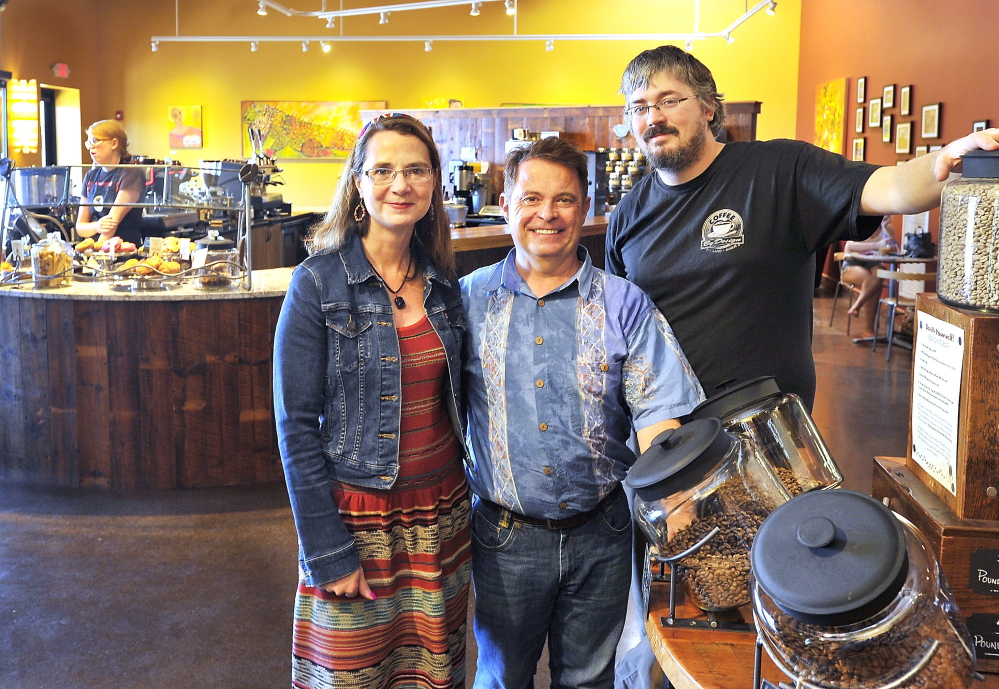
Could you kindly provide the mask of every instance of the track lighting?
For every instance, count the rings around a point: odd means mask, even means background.
[[[480,12],[481,2],[472,2],[471,7],[470,16],[479,16]]]
[[[692,52],[694,45],[692,40],[688,40],[686,43],[686,51],[688,52]]]
[[[426,40],[424,44],[424,48],[425,52],[431,52],[433,48],[432,44],[432,40]]]
[[[309,41],[306,40],[301,42],[303,43],[301,44],[303,52],[307,52],[309,48]]]
[[[257,52],[258,50],[258,41],[251,41],[250,44],[250,48],[251,52]]]
[[[267,16],[268,12],[264,2],[261,0],[258,4],[257,14],[261,16]]]
[[[545,44],[546,51],[550,51],[549,52],[554,50],[554,40],[548,39]]]
[[[388,17],[390,13],[391,12],[381,12],[380,14],[379,25],[383,25],[388,23]]]
[[[508,15],[513,15],[516,13],[516,9],[515,5],[514,0],[505,0],[504,4],[505,6],[507,16]]]
[[[331,29],[335,28],[335,19],[332,15],[327,18],[326,28]]]
[[[727,33],[723,35],[723,37],[727,42],[727,43],[732,44],[735,42],[735,38],[730,35],[732,34]]]
[[[331,50],[331,45],[328,43],[324,41],[320,41],[320,46],[323,52],[328,54]]]
[[[156,53],[159,49],[159,41],[152,41],[151,44],[151,51]]]
[[[769,4],[766,10],[766,13],[771,16],[774,16],[777,4],[776,0],[772,0]]]

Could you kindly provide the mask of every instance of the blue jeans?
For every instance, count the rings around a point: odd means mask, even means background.
[[[478,500],[472,510],[472,557],[475,598],[474,634],[479,648],[474,689],[526,689],[533,686],[533,676],[547,638],[552,688],[607,689],[613,688],[615,651],[625,620],[631,574],[632,530],[630,508],[626,497],[620,489],[589,522],[571,529],[555,530],[512,520],[505,528],[496,512],[481,509]]]

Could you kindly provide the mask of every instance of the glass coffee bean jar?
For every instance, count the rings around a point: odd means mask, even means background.
[[[782,393],[773,377],[760,377],[732,385],[698,405],[686,418],[690,420],[715,417],[721,419],[725,430],[747,435],[771,464],[791,496],[816,489],[836,488],[843,482],[843,477],[801,399],[793,393]]]
[[[195,279],[195,288],[207,290],[221,290],[233,288],[237,286],[240,275],[237,252],[232,241],[220,236],[216,230],[212,229],[209,234],[196,242],[197,249],[192,255],[192,267],[199,267]]]
[[[670,559],[670,565],[694,604],[706,612],[734,608],[749,602],[749,553],[757,530],[770,512],[790,498],[771,466],[762,457],[748,438],[727,433],[718,419],[699,419],[660,434],[629,470],[626,482],[635,492],[633,513],[637,522],[660,557]]]
[[[970,151],[963,156],[962,177],[953,180],[944,187],[941,198],[937,292],[941,300],[953,306],[999,313],[999,151]]]
[[[871,497],[848,490],[816,491],[795,497],[774,511],[758,531],[751,553],[753,614],[761,643],[780,670],[802,687],[866,689],[904,688],[969,689],[974,677],[975,654],[968,632],[927,539],[910,523]]]
[[[31,260],[35,287],[40,288],[54,288],[68,286],[72,283],[73,278],[71,246],[54,235],[50,235],[32,246],[31,251]]]

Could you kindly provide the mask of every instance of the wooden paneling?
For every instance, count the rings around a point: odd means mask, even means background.
[[[415,109],[403,111],[418,118],[432,130],[445,169],[449,160],[459,160],[461,147],[475,147],[478,153],[477,160],[490,162],[495,169],[494,184],[501,182],[498,173],[506,162],[505,142],[511,139],[515,128],[525,128],[533,132],[559,131],[562,136],[571,140],[583,150],[595,150],[599,148],[634,148],[638,144],[632,135],[619,139],[612,131],[613,125],[624,122],[622,105],[602,106],[522,107],[479,109]],[[726,134],[729,141],[747,141],[756,139],[756,120],[761,108],[760,101],[726,103]],[[370,111],[362,111],[362,119],[367,120],[386,111]]]
[[[282,473],[274,428],[270,384],[273,335],[283,297],[176,301],[114,301],[50,299],[0,295],[0,444],[0,480],[61,486],[118,489],[166,489],[248,484],[281,479]]]

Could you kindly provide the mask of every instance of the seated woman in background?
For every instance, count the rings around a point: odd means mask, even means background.
[[[884,265],[848,259],[843,260],[841,280],[858,288],[860,293],[847,312],[861,321],[862,331],[858,337],[868,338],[874,336],[874,323],[876,316],[877,300],[882,291],[883,281],[876,273],[876,269]],[[857,253],[874,252],[891,253],[898,250],[898,246],[894,239],[891,216],[885,215],[876,233],[863,242],[847,241],[844,247],[845,253]]]
[[[85,204],[80,206],[76,227],[78,234],[82,237],[93,237],[96,241],[118,236],[124,241],[138,245],[142,243],[142,208],[114,205],[137,203],[142,196],[145,181],[142,167],[116,167],[130,162],[132,158],[128,151],[128,134],[117,120],[101,120],[88,127],[86,146],[95,165],[86,173],[83,182],[83,193]]]

